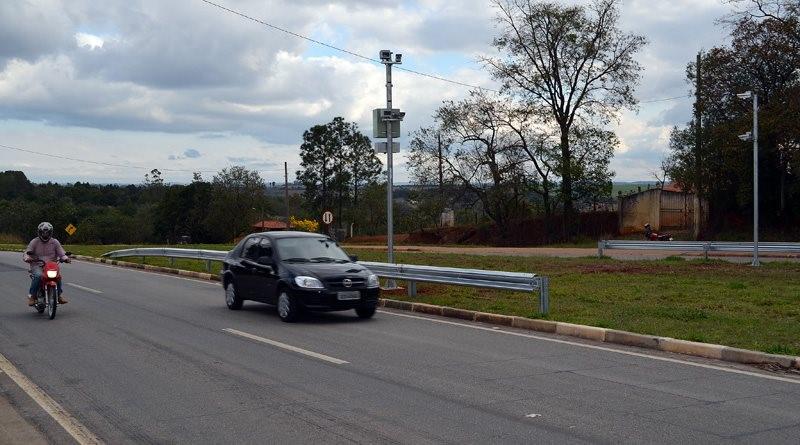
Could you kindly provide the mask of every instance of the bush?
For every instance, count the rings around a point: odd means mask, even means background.
[[[318,232],[319,228],[319,222],[313,220],[303,219],[298,219],[291,215],[290,220],[290,228],[301,231],[310,232]]]

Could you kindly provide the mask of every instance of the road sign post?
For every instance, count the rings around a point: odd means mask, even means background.
[[[333,213],[330,211],[325,211],[322,216],[322,221],[325,225],[325,232],[330,236],[332,232],[331,228],[334,218]]]

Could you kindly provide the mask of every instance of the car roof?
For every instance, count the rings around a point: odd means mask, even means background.
[[[296,231],[271,231],[267,232],[254,233],[250,236],[256,235],[272,239],[293,238],[328,238],[328,236],[323,234],[306,232]]]

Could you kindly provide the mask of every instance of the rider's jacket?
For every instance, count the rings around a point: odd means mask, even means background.
[[[46,243],[37,237],[30,241],[30,242],[25,250],[23,261],[27,262],[33,267],[36,260],[47,261],[55,261],[59,259],[66,260],[67,258],[66,253],[59,241],[54,238],[50,238]]]

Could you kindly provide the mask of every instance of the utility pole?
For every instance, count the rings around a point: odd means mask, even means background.
[[[699,239],[703,217],[703,208],[702,163],[702,125],[701,90],[702,86],[701,77],[701,53],[698,53],[696,60],[696,82],[695,123],[695,180],[697,201],[694,233],[695,231],[695,239]]]
[[[289,200],[288,177],[288,162],[284,162],[285,172],[285,199],[286,225],[288,230],[290,227],[290,215]]]

